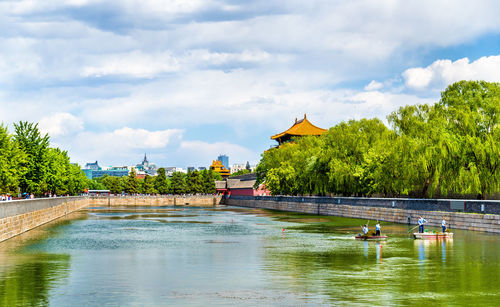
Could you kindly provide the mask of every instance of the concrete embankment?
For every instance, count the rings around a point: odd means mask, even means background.
[[[89,205],[94,206],[204,206],[202,207],[211,206],[215,206],[220,204],[221,198],[220,196],[206,195],[196,195],[194,196],[123,196],[101,197],[91,197],[89,201]]]
[[[334,197],[295,197],[281,196],[277,197],[269,196],[233,196],[225,200],[225,204],[235,206],[270,209],[284,211],[298,212],[319,215],[326,215],[404,223],[416,225],[419,216],[423,216],[430,226],[440,226],[444,216],[451,228],[489,232],[500,234],[500,201],[449,200],[401,199],[364,198]]]
[[[49,198],[39,199],[21,200],[5,202],[0,202],[0,242],[15,236],[58,218],[85,207],[88,205],[88,198],[84,197],[59,197],[57,198]]]
[[[217,196],[170,196],[148,197],[135,196],[125,197],[118,196],[112,197],[97,197],[93,198],[85,197],[64,197],[20,200],[5,202],[0,202],[0,242],[30,230],[44,224],[73,212],[89,206],[214,206],[219,205],[221,198]]]

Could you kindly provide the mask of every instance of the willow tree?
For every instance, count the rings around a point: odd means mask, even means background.
[[[406,195],[412,192],[416,196],[424,197],[428,195],[432,197],[440,189],[442,194],[446,194],[450,184],[450,180],[454,175],[450,168],[458,146],[453,136],[446,132],[444,128],[446,124],[445,120],[436,110],[436,106],[422,105],[404,106],[389,115],[388,119],[397,137],[392,143],[394,151],[389,163],[394,164],[400,177],[395,178],[395,182],[401,181],[398,191],[402,195]]]
[[[332,190],[335,194],[350,195],[366,195],[370,193],[368,185],[362,180],[366,177],[364,168],[366,165],[365,156],[376,144],[387,137],[389,131],[385,125],[378,119],[363,119],[358,121],[352,120],[340,124],[333,127],[324,135],[325,141],[324,159],[328,161],[328,172],[329,184]]]
[[[500,188],[500,133],[499,129],[500,113],[500,84],[481,81],[460,81],[449,86],[441,95],[441,99],[437,105],[437,110],[442,117],[446,119],[446,131],[453,136],[458,145],[457,154],[454,158],[454,171],[456,175],[451,185],[453,192],[461,194],[477,194],[479,198],[485,198],[487,194],[497,192]]]

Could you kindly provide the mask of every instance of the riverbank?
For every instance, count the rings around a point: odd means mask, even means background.
[[[56,219],[83,208],[88,205],[88,198],[84,197],[60,197],[54,198],[33,199],[4,202],[0,203],[0,242],[13,237]]]
[[[135,196],[93,197],[85,197],[81,196],[73,197],[42,198],[38,199],[18,200],[0,203],[0,242],[13,237],[71,213],[90,206],[187,206],[208,207],[220,205],[221,197],[210,195],[202,195],[200,196]]]
[[[486,232],[500,234],[500,215],[492,212],[500,212],[500,201],[446,200],[404,199],[339,198],[331,197],[288,197],[258,196],[254,197],[248,196],[232,196],[225,200],[225,204],[233,206],[268,209],[322,215],[366,219],[416,225],[419,216],[423,216],[428,221],[427,226],[440,226],[443,216],[451,228]]]
[[[219,205],[221,201],[221,197],[212,195],[196,195],[188,196],[171,195],[167,196],[123,196],[101,197],[89,197],[89,205],[94,206],[198,206],[202,207]]]

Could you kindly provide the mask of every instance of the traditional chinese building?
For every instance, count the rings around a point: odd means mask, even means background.
[[[328,131],[327,129],[323,129],[316,126],[311,123],[307,118],[306,114],[304,114],[304,118],[300,120],[295,119],[295,123],[287,130],[281,133],[271,136],[271,139],[276,140],[280,145],[289,141],[293,137],[312,135],[320,135]]]
[[[211,170],[220,174],[223,178],[227,177],[231,174],[229,170],[225,168],[221,161],[215,159],[210,167]]]
[[[224,195],[232,196],[262,196],[271,195],[270,191],[266,187],[264,183],[259,185],[258,187],[255,187],[256,179],[256,173],[251,173],[237,176],[233,176],[221,181],[216,181],[216,189],[217,193]]]

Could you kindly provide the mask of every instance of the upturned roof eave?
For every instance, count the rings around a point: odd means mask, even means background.
[[[329,130],[321,128],[320,128],[314,125],[307,120],[307,118],[305,118],[299,122],[296,123],[284,132],[271,136],[271,139],[277,139],[282,137],[288,134],[288,135],[293,136],[316,135],[320,135]],[[306,130],[311,128],[316,131],[308,131]],[[299,131],[305,129],[306,131]],[[311,127],[306,127],[309,126]]]

